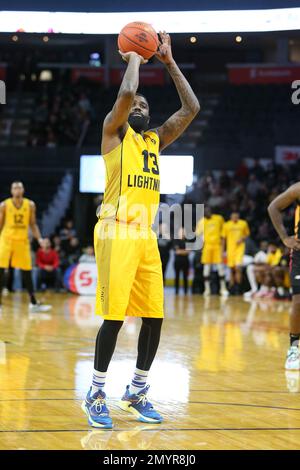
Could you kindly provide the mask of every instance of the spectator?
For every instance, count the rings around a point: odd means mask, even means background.
[[[251,174],[249,178],[249,181],[247,187],[247,192],[253,200],[254,199],[255,199],[257,195],[261,188],[261,184],[257,179],[255,174]]]
[[[79,263],[96,263],[94,251],[94,249],[92,246],[88,246],[83,250],[83,254],[81,255],[79,259]]]
[[[175,270],[175,288],[176,296],[179,292],[180,275],[181,271],[183,275],[184,289],[184,293],[187,294],[188,290],[188,283],[189,261],[189,252],[186,248],[186,241],[184,227],[180,227],[178,235],[178,239],[174,240],[175,260],[174,266]]]
[[[64,222],[64,227],[60,230],[59,235],[62,242],[63,242],[66,240],[70,241],[72,238],[77,236],[76,231],[74,227],[73,221],[69,219]]]
[[[64,246],[65,253],[66,259],[66,263],[67,267],[75,263],[77,263],[81,254],[79,243],[79,241],[77,237],[72,237]]]
[[[38,249],[36,257],[36,262],[39,269],[38,276],[38,288],[44,290],[48,287],[57,288],[57,278],[58,280],[57,272],[59,265],[59,258],[57,252],[51,248],[51,244],[50,239],[46,238],[43,243],[42,247]]]

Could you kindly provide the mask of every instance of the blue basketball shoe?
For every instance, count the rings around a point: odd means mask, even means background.
[[[111,417],[109,415],[109,411],[106,405],[106,400],[105,402],[106,394],[100,390],[93,395],[91,395],[91,387],[85,399],[82,403],[81,407],[88,417],[88,422],[92,427],[101,428],[107,428],[111,429],[113,426]]]
[[[137,394],[129,394],[129,385],[127,385],[125,393],[120,401],[119,400],[118,406],[123,410],[129,412],[133,414],[137,417],[139,421],[147,423],[161,423],[163,420],[162,416],[154,409],[152,404],[148,400],[146,395],[150,386],[148,385]]]

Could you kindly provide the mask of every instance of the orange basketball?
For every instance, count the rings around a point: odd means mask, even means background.
[[[121,31],[118,37],[118,47],[121,52],[129,52],[133,51],[137,53],[146,59],[150,59],[154,55],[158,48],[159,42],[157,34],[150,24],[143,22],[131,22],[126,25]]]

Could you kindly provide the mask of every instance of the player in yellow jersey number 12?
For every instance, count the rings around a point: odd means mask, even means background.
[[[138,356],[132,380],[119,403],[120,408],[135,415],[139,421],[150,423],[161,423],[162,417],[154,408],[147,398],[147,376],[158,348],[163,317],[163,286],[162,269],[156,236],[151,228],[159,203],[159,153],[179,137],[191,122],[199,111],[200,105],[192,89],[177,65],[172,55],[170,35],[161,31],[159,49],[156,56],[165,66],[174,81],[182,106],[166,122],[156,129],[148,130],[150,117],[149,104],[146,98],[137,92],[139,81],[139,66],[147,61],[134,52],[121,53],[122,58],[127,62],[127,67],[113,108],[105,118],[103,126],[101,151],[106,165],[106,188],[98,222],[95,228],[95,251],[98,270],[98,283],[96,301],[96,313],[105,318],[97,335],[94,362],[94,372],[91,387],[82,405],[91,426],[102,428],[112,428],[112,422],[106,402],[104,388],[107,370],[115,348],[118,334],[126,316],[140,317],[142,322],[138,340]],[[133,223],[131,209],[137,205],[141,206],[148,222]],[[124,199],[128,209],[126,213]],[[178,379],[174,376],[174,385]]]
[[[4,270],[10,267],[21,269],[22,274],[23,283],[29,295],[30,301],[28,310],[35,313],[40,312],[46,312],[51,309],[51,305],[43,305],[36,301],[33,287],[32,276],[32,268],[30,244],[29,233],[29,227],[33,235],[38,241],[41,247],[44,243],[38,226],[36,220],[36,207],[34,202],[24,197],[24,187],[21,181],[16,181],[11,184],[11,197],[0,203],[0,311],[1,309],[1,298],[4,281]]]

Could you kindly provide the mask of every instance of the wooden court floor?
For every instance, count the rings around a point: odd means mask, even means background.
[[[63,294],[46,294],[43,300],[53,304],[53,312],[44,314],[29,314],[25,294],[15,294],[4,298],[4,306],[0,326],[0,449],[199,449],[298,449],[300,445],[300,402],[298,373],[287,374],[283,368],[288,340],[288,320],[290,303],[266,301],[248,303],[237,297],[223,301],[216,296],[205,301],[201,296],[174,297],[172,290],[166,289],[166,319],[164,323],[160,349],[149,379],[151,399],[164,417],[162,425],[144,425],[117,408],[116,403],[130,379],[135,364],[136,344],[140,320],[128,319],[121,331],[113,362],[109,370],[106,390],[114,423],[114,430],[92,430],[88,425],[80,405],[90,383],[93,366],[94,340],[101,320],[93,314],[94,299],[89,297],[80,297]]]

